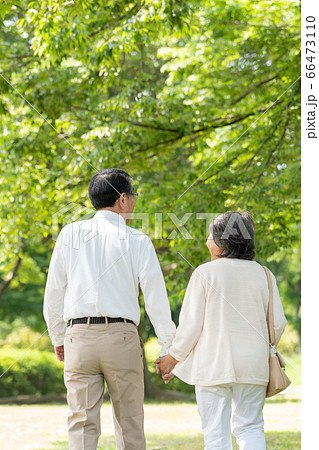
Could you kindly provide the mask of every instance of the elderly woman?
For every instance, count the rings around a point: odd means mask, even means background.
[[[210,234],[207,241],[212,261],[199,266],[194,270],[188,285],[181,311],[176,336],[167,356],[155,360],[158,369],[167,383],[172,377],[171,372],[188,384],[195,385],[196,397],[203,430],[206,450],[232,450],[230,418],[232,413],[233,433],[241,450],[262,450],[266,449],[263,425],[263,409],[267,384],[269,379],[269,339],[266,319],[269,297],[269,292],[266,274],[262,266],[254,260],[255,254],[254,240],[255,226],[252,217],[246,212],[229,211],[215,218],[210,226]],[[275,337],[277,345],[284,330],[286,322],[275,278],[272,272]]]

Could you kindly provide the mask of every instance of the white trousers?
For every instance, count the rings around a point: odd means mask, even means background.
[[[240,450],[265,450],[266,446],[264,433],[263,408],[265,400],[266,386],[234,383],[208,387],[200,386],[195,386],[195,390],[199,413],[201,417],[205,446],[205,450],[232,450],[231,427],[231,414],[233,408],[232,424],[233,422],[233,433]]]

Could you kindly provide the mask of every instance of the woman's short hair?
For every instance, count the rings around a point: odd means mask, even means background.
[[[109,168],[101,171],[92,177],[89,186],[89,197],[94,208],[98,210],[102,208],[115,206],[113,205],[123,192],[129,195],[133,192],[132,182],[133,180],[131,176],[126,171],[116,168]]]
[[[245,259],[246,260],[253,260],[255,257],[255,248],[254,237],[256,229],[252,216],[248,212],[228,211],[222,214],[212,221],[210,225],[210,232],[216,245],[222,250],[219,257]]]

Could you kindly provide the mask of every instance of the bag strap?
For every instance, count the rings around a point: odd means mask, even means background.
[[[265,271],[267,278],[268,282],[269,294],[269,299],[267,315],[267,323],[269,335],[270,343],[270,345],[274,346],[275,344],[274,322],[273,307],[273,287],[271,278],[269,270],[267,267],[263,266],[263,268]]]

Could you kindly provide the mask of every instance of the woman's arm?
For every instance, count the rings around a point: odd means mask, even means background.
[[[187,287],[184,299],[179,318],[179,325],[169,353],[177,362],[184,361],[195,346],[201,334],[204,322],[206,302],[205,293],[205,279],[197,269],[193,273]]]

